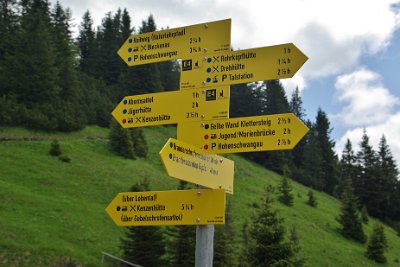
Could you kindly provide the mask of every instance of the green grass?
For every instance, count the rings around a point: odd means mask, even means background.
[[[176,137],[175,127],[146,127],[145,133],[149,148],[149,159],[126,160],[109,153],[107,140],[108,130],[97,127],[89,127],[79,132],[69,134],[57,133],[33,132],[18,128],[4,128],[0,129],[0,139],[12,140],[0,142],[0,266],[57,266],[67,262],[71,262],[88,266],[101,266],[101,252],[105,251],[115,255],[120,255],[119,238],[123,235],[124,229],[116,226],[104,210],[117,193],[126,191],[135,183],[145,177],[149,178],[152,190],[167,190],[176,188],[179,181],[167,176],[158,154],[169,137]],[[382,266],[369,260],[364,256],[365,246],[345,239],[337,231],[339,225],[335,219],[339,213],[340,203],[335,199],[323,193],[315,192],[318,203],[317,209],[306,205],[308,188],[292,181],[293,193],[295,197],[294,206],[290,208],[277,203],[275,205],[284,219],[288,235],[291,225],[296,226],[303,255],[307,256],[309,266]],[[235,162],[234,196],[228,196],[238,251],[241,246],[241,231],[243,223],[251,219],[267,185],[279,185],[280,176],[235,155],[226,155]],[[385,266],[400,266],[400,239],[391,228],[385,227],[385,233],[389,243],[388,262]],[[63,154],[71,159],[71,163],[66,163],[48,154],[53,139],[59,140]],[[371,220],[364,228],[369,236],[375,221]]]

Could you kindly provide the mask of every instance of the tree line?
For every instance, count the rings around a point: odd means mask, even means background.
[[[119,57],[116,52],[129,35],[157,30],[152,15],[143,21],[137,32],[131,25],[131,18],[126,9],[119,9],[114,13],[108,12],[102,20],[102,24],[95,29],[90,12],[85,13],[80,24],[78,38],[73,38],[71,30],[71,11],[58,2],[53,6],[46,0],[0,0],[0,125],[18,126],[49,131],[72,131],[79,130],[89,124],[95,124],[105,127],[109,127],[111,112],[123,96],[178,89],[178,73],[177,62],[168,62],[129,68]]]
[[[231,94],[230,117],[238,117],[286,113],[291,111],[311,129],[292,151],[279,151],[248,153],[243,153],[243,156],[283,175],[290,177],[299,182],[316,190],[325,192],[340,199],[347,180],[351,181],[351,185],[354,190],[358,209],[366,209],[369,215],[383,220],[399,229],[400,213],[400,185],[398,168],[384,134],[382,135],[377,151],[370,145],[368,133],[365,129],[359,144],[358,153],[354,152],[352,143],[348,139],[340,158],[334,150],[335,143],[331,136],[332,128],[327,115],[320,107],[314,121],[307,119],[298,88],[294,90],[288,101],[283,85],[277,80],[243,85],[232,86]]]

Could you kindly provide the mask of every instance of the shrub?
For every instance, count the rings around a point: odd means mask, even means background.
[[[56,156],[56,157],[61,155],[62,154],[60,146],[58,141],[56,140],[54,140],[51,144],[51,148],[49,152],[50,155],[52,156]]]

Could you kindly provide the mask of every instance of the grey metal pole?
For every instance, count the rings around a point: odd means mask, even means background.
[[[195,267],[213,267],[213,254],[214,232],[214,225],[199,225],[196,229],[196,239],[195,262]]]

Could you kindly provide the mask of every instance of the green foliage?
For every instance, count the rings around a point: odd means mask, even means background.
[[[144,158],[147,156],[148,150],[147,143],[144,137],[143,130],[142,128],[131,128],[130,131],[133,144],[133,146],[134,154],[138,156],[139,157]]]
[[[317,207],[318,203],[317,202],[316,196],[315,198],[314,194],[312,190],[309,190],[307,196],[308,194],[308,197],[307,204],[311,206],[312,207]]]
[[[53,156],[60,156],[62,154],[59,142],[56,140],[54,140],[51,144],[51,148],[49,152],[50,155]]]
[[[368,224],[369,220],[368,216],[368,212],[366,207],[364,204],[361,210],[361,217],[362,221],[364,224]]]
[[[118,155],[123,157],[126,158],[131,158],[131,159],[135,158],[134,151],[133,142],[131,134],[129,130],[130,129],[125,129],[120,126],[115,120],[112,120],[110,130],[109,140],[110,142],[110,147],[111,151]]]
[[[321,154],[321,149],[317,138],[318,134],[317,130],[314,124],[309,121],[308,120],[307,125],[309,127],[310,131],[305,138],[306,145],[304,151],[304,158],[296,176],[296,180],[307,186],[311,187],[318,190],[323,190],[325,182],[321,177],[323,177],[323,160]]]
[[[385,263],[387,260],[384,254],[388,247],[387,241],[384,232],[383,226],[380,224],[376,224],[374,227],[368,242],[367,248],[366,255],[369,259],[373,260],[379,263]]]
[[[229,116],[233,118],[238,117],[256,116],[261,114],[262,107],[260,95],[260,88],[255,84],[239,84],[237,85],[232,85],[230,91],[230,105]]]
[[[300,244],[299,243],[299,237],[297,233],[297,229],[295,225],[294,224],[291,228],[290,235],[290,240],[296,245]]]
[[[378,168],[381,175],[381,191],[379,194],[379,200],[381,204],[379,208],[384,211],[383,218],[381,219],[388,218],[391,220],[400,221],[400,199],[399,192],[400,184],[399,175],[399,171],[396,164],[386,140],[385,136],[383,135],[380,140],[378,150]]]
[[[175,226],[171,231],[173,239],[169,248],[171,256],[171,266],[182,267],[187,267],[195,265],[195,257],[196,235],[196,226],[190,225],[183,225],[179,226]],[[179,182],[178,190],[182,190],[189,189],[190,185],[184,181]]]
[[[95,36],[95,32],[93,28],[93,21],[89,10],[87,10],[82,17],[82,21],[79,28],[79,34],[77,40],[77,45],[79,49],[79,69],[89,75],[96,75],[96,58],[97,48]]]
[[[233,247],[235,235],[232,226],[231,206],[231,202],[226,203],[225,220],[225,225],[215,225],[214,240],[214,249],[213,266],[218,267],[229,266],[233,266],[236,259],[234,253],[234,245]]]
[[[366,237],[363,230],[362,223],[358,209],[357,205],[358,201],[354,194],[352,185],[350,180],[347,180],[343,192],[341,202],[342,200],[341,213],[338,218],[338,222],[339,222],[341,226],[340,230],[343,236],[350,239],[363,243],[366,242]]]
[[[115,120],[112,120],[110,128],[110,133],[109,137],[110,143],[110,149],[116,154],[126,158],[132,158],[139,157],[144,158],[147,156],[148,150],[147,143],[144,137],[142,128],[125,129],[120,126]]]
[[[293,163],[292,166],[292,171],[291,169],[293,179],[299,181],[302,179],[302,175],[301,170],[304,164],[305,155],[305,151],[307,144],[307,138],[303,138],[291,151]],[[298,87],[292,93],[291,99],[289,103],[289,108],[292,113],[298,118],[305,123],[305,115],[306,117],[305,111],[303,107],[303,101],[300,94]]]
[[[125,259],[131,262],[144,266],[163,266],[163,262],[162,257],[165,252],[165,245],[163,233],[160,227],[150,226],[144,227],[128,227],[126,234],[121,240],[121,246]],[[142,192],[150,190],[149,180],[146,178],[132,186],[130,191],[135,192]]]
[[[340,175],[341,179],[338,184],[338,186],[335,193],[340,196],[343,192],[343,188],[345,184],[345,181],[350,180],[354,180],[357,174],[356,159],[356,158],[355,154],[353,150],[351,140],[347,139],[342,155],[340,163]]]
[[[320,109],[319,109],[317,114],[315,126],[317,134],[316,138],[321,152],[320,156],[322,160],[321,164],[322,170],[322,179],[324,185],[323,190],[329,194],[333,195],[335,188],[338,183],[338,177],[337,173],[338,169],[338,160],[334,150],[335,142],[331,139],[330,134],[332,130],[326,113]]]
[[[214,238],[214,249],[213,266],[218,267],[229,266],[233,266],[233,262],[234,258],[232,245],[233,237],[234,236],[230,236],[226,226],[224,225],[215,225]]]
[[[357,166],[358,170],[357,174],[354,178],[354,188],[357,195],[361,203],[366,205],[366,206],[371,216],[379,216],[382,211],[378,208],[379,203],[377,198],[381,189],[379,183],[380,176],[378,167],[378,157],[376,153],[373,149],[369,142],[369,137],[365,130],[364,131],[360,145],[360,149],[357,155]]]
[[[290,184],[289,181],[286,176],[282,176],[282,180],[280,185],[279,188],[280,195],[278,199],[279,199],[280,202],[288,206],[293,206],[293,196],[291,193],[292,189]]]
[[[273,187],[267,187],[264,201],[262,207],[258,210],[256,215],[253,220],[250,231],[250,239],[248,251],[248,260],[251,266],[303,266],[304,260],[297,255],[297,250],[291,242],[285,241],[285,231],[283,223],[283,218],[278,217],[278,212],[272,208],[273,198]]]

